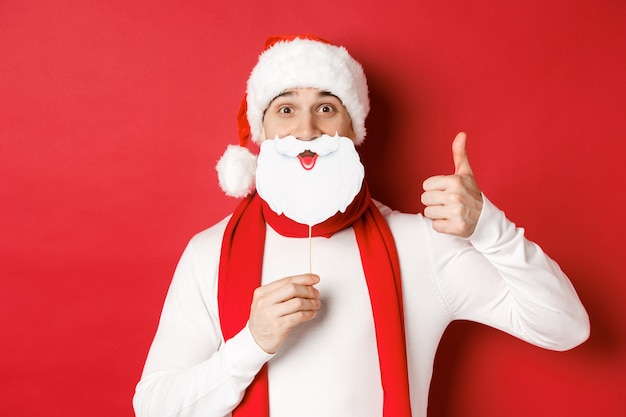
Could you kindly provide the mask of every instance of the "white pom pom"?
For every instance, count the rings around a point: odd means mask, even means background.
[[[228,145],[226,150],[218,162],[216,166],[220,186],[226,195],[237,198],[245,197],[255,190],[256,156],[250,152],[247,148],[236,145]]]

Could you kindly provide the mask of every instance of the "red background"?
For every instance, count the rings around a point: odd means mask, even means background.
[[[446,332],[437,360],[431,399],[430,416],[623,416],[626,409],[626,338],[624,260],[624,188],[626,84],[626,2],[617,0],[571,1],[328,1],[296,2],[232,1],[63,1],[0,0],[0,234],[0,416],[132,416],[131,400],[176,262],[189,237],[225,216],[237,204],[219,191],[213,166],[227,144],[236,142],[235,115],[250,71],[267,35],[310,31],[345,46],[363,63],[371,86],[373,111],[368,121],[369,136],[362,150],[371,187],[378,199],[404,211],[420,212],[420,186],[427,176],[452,172],[450,142],[459,129],[468,132],[470,160],[483,191],[563,266],[574,283],[592,318],[592,336],[585,345],[565,353],[545,351],[478,324],[456,323]]]

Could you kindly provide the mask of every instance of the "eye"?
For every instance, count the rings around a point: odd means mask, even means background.
[[[283,114],[289,114],[293,113],[293,109],[291,106],[283,105],[285,106],[280,106],[278,110],[278,113]]]
[[[318,107],[318,112],[323,113],[330,113],[335,111],[335,107],[329,104],[325,104]]]

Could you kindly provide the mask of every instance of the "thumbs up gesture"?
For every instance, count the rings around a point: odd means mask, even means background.
[[[466,150],[467,135],[462,132],[457,134],[452,145],[452,151],[455,170],[454,175],[440,175],[431,177],[424,181],[423,186],[424,192],[420,200],[425,205],[424,216],[432,220],[434,230],[441,233],[445,233],[466,238],[473,234],[481,212],[483,203],[482,194],[475,180],[469,162]]]

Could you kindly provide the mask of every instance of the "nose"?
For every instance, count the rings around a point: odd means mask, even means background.
[[[312,140],[320,136],[321,136],[321,132],[317,124],[316,120],[315,115],[305,112],[300,114],[296,129],[294,132],[293,136],[300,140],[307,141]]]

